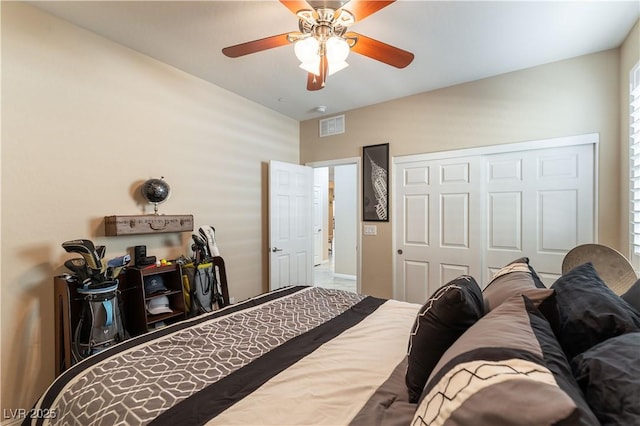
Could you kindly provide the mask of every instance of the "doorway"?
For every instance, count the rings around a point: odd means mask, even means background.
[[[322,243],[315,243],[314,255],[313,281],[316,286],[358,292],[360,288],[359,278],[360,274],[360,234],[359,230],[360,204],[359,190],[360,158],[346,159],[307,164],[314,169],[314,240]]]

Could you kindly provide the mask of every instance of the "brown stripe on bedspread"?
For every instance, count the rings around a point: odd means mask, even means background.
[[[407,359],[405,358],[395,368],[388,379],[380,386],[351,422],[350,426],[371,426],[378,425],[391,426],[400,425],[405,426],[411,423],[416,409],[417,405],[409,402],[407,388],[405,382],[405,376],[407,368]]]
[[[314,351],[319,347],[360,322],[377,309],[385,300],[372,297],[367,297],[361,301],[334,318],[290,340],[266,353],[249,364],[237,370],[175,405],[155,418],[150,425],[202,425],[253,392],[269,380]]]

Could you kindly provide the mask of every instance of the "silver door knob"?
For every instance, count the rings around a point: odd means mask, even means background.
[[[273,247],[272,250],[272,252],[277,252],[282,251],[284,250],[276,247]]]

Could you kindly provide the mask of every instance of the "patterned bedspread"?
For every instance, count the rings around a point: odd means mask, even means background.
[[[70,425],[107,425],[170,424],[175,425],[226,424],[370,424],[384,418],[399,420],[398,412],[407,424],[416,408],[407,402],[403,368],[409,332],[419,306],[358,295],[354,293],[310,287],[293,287],[283,289],[129,340],[85,360],[69,369],[55,381],[36,404],[34,412],[48,412],[50,418],[33,420],[33,424]]]

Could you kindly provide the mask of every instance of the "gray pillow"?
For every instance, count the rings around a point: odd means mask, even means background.
[[[502,268],[495,274],[492,279],[483,290],[483,295],[485,307],[485,311],[489,312],[511,297],[517,295],[528,295],[533,299],[536,293],[536,289],[542,288],[546,288],[534,270],[529,264],[529,259],[525,257],[515,260]],[[540,302],[536,300],[533,302]]]

